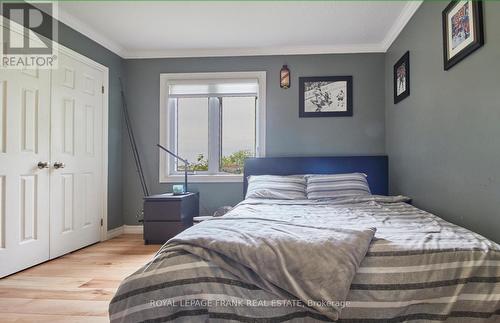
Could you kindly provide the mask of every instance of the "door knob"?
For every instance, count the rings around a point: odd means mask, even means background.
[[[40,169],[49,168],[49,163],[47,162],[40,162],[42,161],[38,162],[37,167]]]
[[[64,168],[65,166],[65,164],[61,162],[54,162],[54,165],[53,165],[55,169],[57,169]]]

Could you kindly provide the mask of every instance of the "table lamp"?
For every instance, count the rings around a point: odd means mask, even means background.
[[[166,152],[178,160],[184,163],[184,186],[182,194],[186,194],[188,193],[187,186],[187,180],[188,168],[189,164],[187,160],[180,157],[163,146],[159,144],[156,145],[162,150]],[[178,195],[179,193],[174,190],[174,195]]]

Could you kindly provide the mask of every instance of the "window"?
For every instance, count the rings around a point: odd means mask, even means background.
[[[190,182],[209,182],[242,181],[244,162],[247,157],[263,156],[265,133],[265,72],[244,72],[240,73],[204,73],[182,74],[161,74],[160,142],[189,162]],[[182,180],[185,165],[174,158],[160,152],[160,182],[176,182]]]
[[[246,157],[255,157],[256,153],[256,102],[257,98],[254,96],[243,96],[241,97],[224,97],[220,98],[221,124],[220,129],[221,133],[220,148],[221,153],[220,170],[227,173],[239,174],[243,174],[243,162]]]
[[[187,159],[190,163],[187,170],[194,171],[208,171],[208,156],[209,142],[208,138],[209,134],[209,126],[208,122],[209,118],[208,98],[187,98],[169,99],[177,101],[172,103],[175,110],[172,127],[177,130],[174,138],[175,142],[174,148],[174,152],[183,158]],[[177,171],[184,171],[184,163],[179,163],[174,159],[174,166]]]
[[[246,94],[242,96],[233,96],[187,97],[169,98],[169,104],[172,110],[171,114],[173,117],[170,122],[171,134],[174,141],[171,146],[176,153],[189,161],[188,170],[197,174],[217,174],[221,173],[234,174],[242,174],[244,158],[256,156],[256,96]],[[184,172],[185,164],[174,159],[172,166],[174,172]]]

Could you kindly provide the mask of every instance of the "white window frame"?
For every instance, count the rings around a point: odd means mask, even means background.
[[[203,73],[160,73],[160,80],[159,129],[159,143],[164,146],[173,151],[175,149],[172,138],[176,129],[170,129],[172,114],[168,112],[173,110],[169,108],[168,84],[178,81],[195,80],[199,81],[208,80],[217,80],[258,79],[258,90],[256,104],[256,157],[265,157],[266,117],[266,71],[255,71],[253,72],[225,72]],[[159,149],[159,183],[179,183],[184,181],[184,175],[174,171],[171,163],[175,162],[173,158],[169,156],[164,152]],[[193,183],[222,182],[243,182],[243,174],[202,174],[189,174],[188,182]]]

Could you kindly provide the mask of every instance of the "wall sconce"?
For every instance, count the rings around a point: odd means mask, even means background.
[[[290,86],[290,71],[287,66],[288,65],[283,65],[280,71],[280,87],[284,89],[288,89]]]

